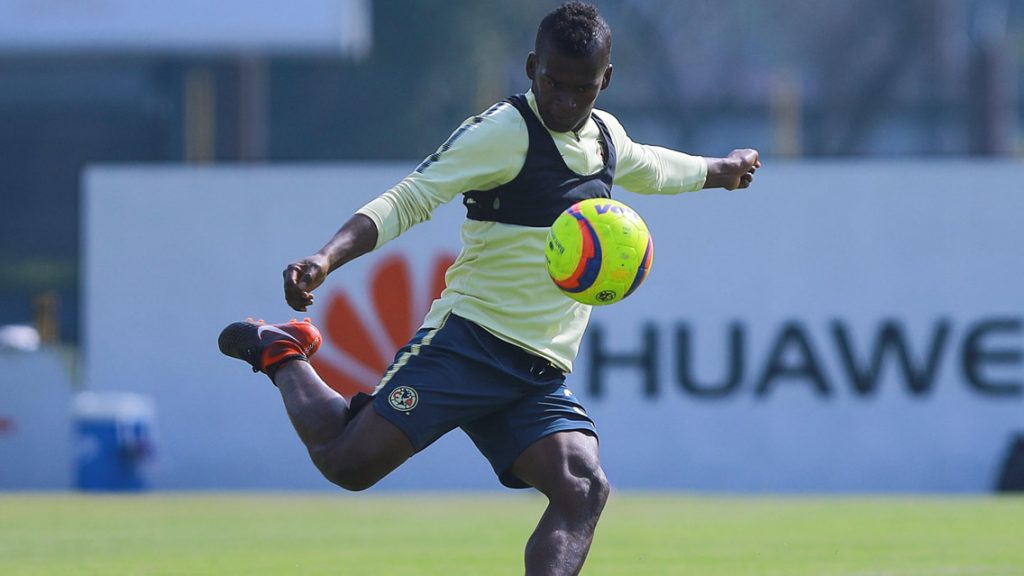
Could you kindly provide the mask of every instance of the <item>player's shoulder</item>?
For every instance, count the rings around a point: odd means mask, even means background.
[[[605,110],[594,108],[593,115],[601,120],[607,128],[616,146],[620,146],[630,141],[628,136],[624,128],[618,119],[612,114]]]
[[[608,128],[618,131],[625,131],[620,121],[611,113],[603,109],[593,108],[593,114],[602,120]]]
[[[518,142],[526,136],[527,131],[525,122],[517,109],[507,99],[496,103],[485,110],[464,120],[449,140],[453,144],[457,139],[462,144],[477,146],[503,146]]]
[[[491,169],[504,170],[507,165],[511,166],[519,159],[524,158],[528,147],[528,137],[524,122],[515,107],[506,100],[495,104],[483,111],[464,120],[439,147],[418,166],[415,172],[422,175],[428,167],[443,163],[458,171],[465,171],[469,165],[474,170],[484,167]],[[522,165],[515,165],[516,171]]]
[[[479,125],[489,129],[503,129],[514,128],[525,124],[521,115],[512,103],[508,99],[497,102],[485,110],[475,115],[468,118],[463,122],[463,126],[474,126]]]

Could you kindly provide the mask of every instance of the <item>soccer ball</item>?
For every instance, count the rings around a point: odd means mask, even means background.
[[[548,272],[557,287],[568,296],[581,303],[592,305],[607,305],[620,301],[634,292],[645,279],[651,267],[653,258],[653,242],[646,224],[636,212],[621,202],[605,198],[593,198],[578,202],[559,215],[552,225],[547,238],[545,256]]]

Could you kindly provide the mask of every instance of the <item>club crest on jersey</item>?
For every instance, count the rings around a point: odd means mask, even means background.
[[[418,403],[418,394],[413,388],[406,386],[399,386],[389,394],[388,401],[393,409],[403,412],[408,412],[415,408]]]

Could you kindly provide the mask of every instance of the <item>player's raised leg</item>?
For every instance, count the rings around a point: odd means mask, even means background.
[[[599,461],[598,440],[593,436],[583,431],[567,431],[550,435],[534,443],[518,457],[511,470],[515,475],[540,491],[548,498],[548,505],[538,525],[528,541],[525,553],[526,575],[558,576],[578,574],[588,554],[597,524],[611,489]]]
[[[266,373],[279,389],[290,419],[298,435],[305,445],[314,464],[328,480],[348,490],[363,490],[373,485],[413,455],[413,448],[404,434],[370,407],[353,415],[346,400],[324,382],[308,362],[308,358],[319,348],[321,338],[318,330],[307,320],[274,325],[251,322],[236,322],[225,328],[219,338],[219,347],[224,354],[246,361],[257,371]]]
[[[414,449],[404,433],[393,424],[379,415],[372,406],[367,406],[353,416],[345,399],[327,385],[307,362],[293,362],[282,367],[276,374],[275,381],[281,393],[286,409],[296,431],[306,446],[313,462],[328,480],[348,490],[358,491],[369,488],[412,456]]]

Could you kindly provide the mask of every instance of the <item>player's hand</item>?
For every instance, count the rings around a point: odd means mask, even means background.
[[[317,254],[289,264],[283,272],[285,298],[289,306],[297,311],[306,311],[314,302],[312,291],[322,284],[329,272],[329,262],[325,256]]]
[[[753,180],[754,174],[761,165],[758,151],[751,149],[738,149],[732,151],[727,157],[726,169],[729,173],[729,178],[727,183],[723,187],[729,190],[748,188]]]

